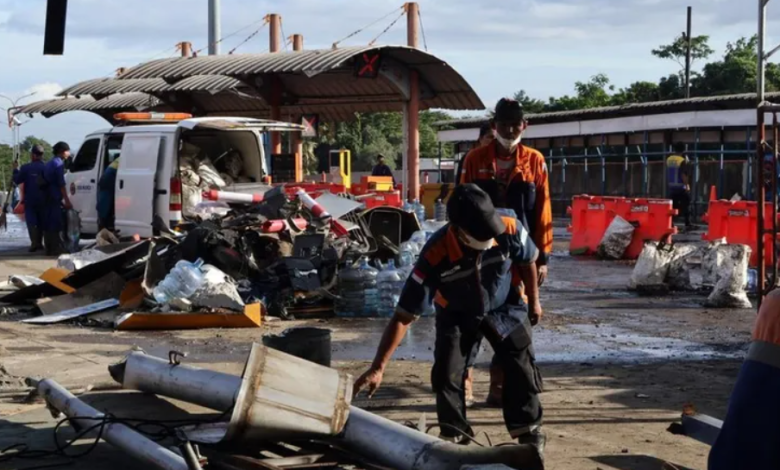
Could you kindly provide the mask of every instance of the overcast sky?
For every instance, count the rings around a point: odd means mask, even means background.
[[[649,50],[672,39],[685,29],[685,6],[694,6],[694,34],[710,34],[712,45],[720,56],[727,42],[756,32],[757,1],[753,0],[515,0],[419,0],[428,49],[457,69],[469,81],[488,107],[503,96],[524,88],[531,96],[542,98],[572,92],[574,82],[603,71],[619,87],[638,80],[653,80],[677,70],[677,64],[652,57]],[[15,98],[34,91],[37,95],[23,102],[53,97],[62,87],[87,79],[112,75],[117,68],[176,54],[174,44],[187,39],[197,50],[207,45],[207,0],[70,0],[64,57],[42,56],[45,0],[0,0],[0,93]],[[254,23],[259,26],[265,14],[275,12],[282,15],[284,34],[303,33],[306,48],[326,48],[339,39],[400,7],[401,0],[222,0],[222,37]],[[35,134],[52,142],[65,139],[76,146],[86,133],[106,126],[105,120],[86,113],[67,113],[47,120],[38,116],[23,126],[23,135]],[[367,44],[397,17],[396,13],[342,44],[349,45]],[[405,44],[405,18],[401,20],[377,42],[388,44]],[[267,27],[236,52],[265,52],[268,47]],[[780,1],[770,2],[769,36],[780,41]],[[222,53],[244,40],[258,26],[251,26],[222,43]],[[10,133],[5,125],[0,126],[0,141],[10,141]],[[0,108],[9,104],[0,98]]]

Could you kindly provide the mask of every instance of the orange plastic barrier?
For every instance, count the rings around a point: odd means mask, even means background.
[[[395,191],[393,192],[380,192],[371,194],[360,198],[359,201],[364,203],[366,210],[382,206],[389,206],[399,208],[403,206],[403,202],[399,191]]]
[[[623,198],[581,195],[572,197],[572,206],[567,209],[567,213],[571,216],[571,224],[567,229],[572,235],[570,243],[570,253],[580,255],[594,255],[597,251],[597,247],[609,225],[615,217],[618,203]]]
[[[608,197],[582,195],[573,197],[572,206],[566,211],[573,218],[568,230],[572,235],[569,251],[573,254],[593,255],[597,253],[597,248],[610,224],[617,215],[631,223],[636,227],[632,241],[624,255],[624,259],[637,259],[641,253],[645,241],[659,241],[663,239],[667,242],[671,242],[671,236],[678,232],[673,223],[673,217],[678,212],[672,208],[672,201],[665,199],[632,199],[620,197]]]
[[[724,237],[728,243],[749,245],[752,251],[749,263],[751,267],[756,267],[758,263],[757,238],[757,201],[739,201],[733,202],[726,200],[711,200],[709,204],[708,213],[702,217],[708,224],[708,232],[701,237],[707,241],[713,241]],[[774,248],[771,234],[766,234],[764,239],[765,249],[765,265],[770,267]],[[766,203],[764,210],[764,228],[768,230],[772,228],[772,203]]]

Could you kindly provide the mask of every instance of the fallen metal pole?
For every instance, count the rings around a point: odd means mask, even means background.
[[[100,437],[107,442],[145,463],[164,470],[188,470],[188,466],[182,457],[136,432],[122,424],[109,422],[105,424]],[[99,423],[106,415],[83,402],[53,380],[45,379],[38,383],[37,388],[39,395],[46,400],[47,404],[60,412],[73,419],[73,423],[83,428],[92,427]]]
[[[345,448],[379,464],[400,470],[447,470],[463,466],[493,463],[504,464],[516,469],[529,470],[543,468],[542,460],[535,447],[524,445],[493,447],[462,446],[447,442],[352,406],[344,431],[338,436],[329,440],[335,445]],[[111,375],[126,388],[131,388],[183,400],[209,408],[222,411],[230,408],[241,386],[241,378],[182,365],[169,364],[165,361],[142,353],[131,353],[125,362],[111,367]],[[225,430],[215,430],[221,437]]]

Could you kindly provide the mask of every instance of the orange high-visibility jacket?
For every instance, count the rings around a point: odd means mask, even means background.
[[[515,155],[516,162],[508,178],[509,184],[504,188],[496,182],[496,151],[497,141],[485,146],[474,149],[465,157],[461,179],[461,183],[475,183],[490,194],[492,199],[497,206],[513,209],[527,228],[540,252],[539,264],[546,265],[552,249],[553,237],[552,214],[548,175],[544,157],[539,151],[522,145],[518,146]]]

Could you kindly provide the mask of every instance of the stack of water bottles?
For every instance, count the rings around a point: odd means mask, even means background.
[[[401,270],[397,269],[393,260],[391,258],[383,270],[378,275],[377,282],[380,298],[379,316],[388,317],[392,317],[395,312],[406,278]]]
[[[356,266],[350,266],[338,273],[338,298],[335,303],[335,312],[338,317],[370,317],[377,316],[380,306],[379,292],[377,288],[377,279],[379,271],[368,264],[368,259],[363,257]]]
[[[180,260],[169,273],[153,290],[153,295],[156,301],[160,304],[168,304],[172,300],[176,298],[187,299],[193,295],[204,282],[204,276],[201,270],[201,266],[205,263],[202,259],[198,259],[193,263],[184,260]]]

